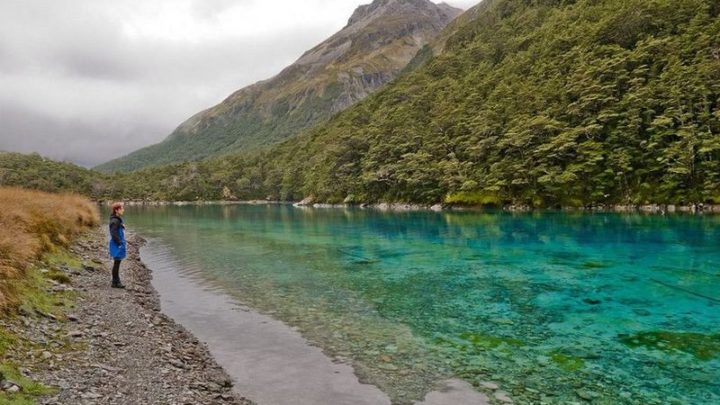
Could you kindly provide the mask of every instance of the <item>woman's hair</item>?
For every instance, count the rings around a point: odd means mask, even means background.
[[[117,214],[117,210],[118,211],[124,206],[122,202],[116,202],[112,204],[112,214],[115,215]]]

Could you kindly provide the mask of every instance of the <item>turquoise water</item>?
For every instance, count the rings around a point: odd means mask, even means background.
[[[720,216],[657,216],[547,212],[530,214],[405,212],[393,213],[354,209],[302,209],[289,206],[241,206],[130,207],[126,214],[126,226],[151,240],[150,248],[164,251],[179,271],[218,284],[242,302],[299,328],[308,339],[323,347],[328,354],[352,361],[362,378],[379,386],[397,403],[411,403],[443,378],[460,377],[484,391],[483,382],[495,381],[519,403],[676,404],[720,404]]]

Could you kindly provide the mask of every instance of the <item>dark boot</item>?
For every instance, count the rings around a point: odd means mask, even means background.
[[[121,261],[122,260],[114,260],[114,263],[112,271],[112,282],[111,287],[114,288],[118,288],[123,289],[126,287],[120,282],[119,273],[119,269]]]

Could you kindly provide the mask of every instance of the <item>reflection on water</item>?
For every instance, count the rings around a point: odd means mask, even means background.
[[[220,285],[243,302],[299,328],[310,339],[334,355],[352,360],[361,376],[389,393],[397,404],[419,397],[440,379],[458,375],[479,387],[484,380],[498,381],[518,403],[564,403],[587,400],[597,404],[634,403],[720,403],[720,217],[552,213],[513,214],[503,213],[442,213],[420,212],[389,213],[356,209],[299,209],[288,206],[128,207],[127,226],[158,240],[171,252],[181,271]]]

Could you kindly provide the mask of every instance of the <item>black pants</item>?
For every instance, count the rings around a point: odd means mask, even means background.
[[[113,285],[120,284],[120,280],[119,273],[120,264],[122,260],[115,259],[114,262],[112,272],[112,283]]]

